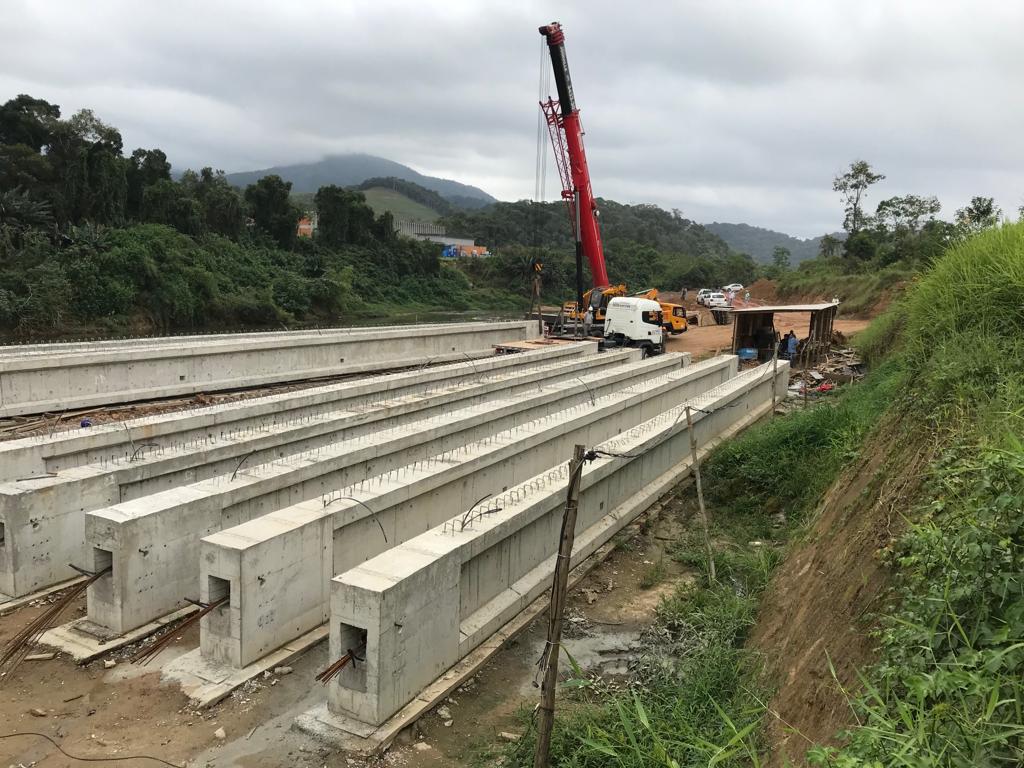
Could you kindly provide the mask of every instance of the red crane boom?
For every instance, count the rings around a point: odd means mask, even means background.
[[[558,96],[557,101],[550,98],[541,104],[547,123],[563,189],[561,195],[568,207],[573,228],[590,266],[594,287],[601,288],[609,285],[597,216],[598,212],[592,189],[583,141],[583,134],[579,111],[575,104],[564,44],[564,34],[558,22],[538,28],[548,44]]]

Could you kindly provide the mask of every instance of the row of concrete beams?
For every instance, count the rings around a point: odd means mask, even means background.
[[[392,548],[332,579],[330,631],[331,658],[338,658],[349,649],[360,648],[364,661],[347,666],[328,686],[328,713],[314,713],[330,724],[349,729],[351,719],[378,726],[415,698],[421,691],[549,588],[557,550],[568,473],[564,450],[559,468],[539,475],[501,494],[490,507],[452,518],[444,524]],[[682,403],[596,447],[616,457],[600,456],[583,471],[573,565],[588,556],[689,472],[690,439],[683,410],[687,404],[696,406],[694,432],[700,446],[769,412],[772,386],[781,397],[788,381],[788,365],[782,363],[774,380],[770,363],[732,379],[704,395]]]
[[[301,501],[326,498],[329,492],[428,458],[449,461],[451,452],[468,443],[515,427],[529,418],[564,410],[610,392],[628,390],[647,380],[664,381],[667,372],[681,367],[684,356],[669,355],[573,377],[569,382],[539,383],[535,390],[486,401],[394,427],[384,428],[334,445],[258,465],[246,465],[236,472],[86,513],[86,544],[92,548],[94,570],[112,567],[112,572],[92,585],[88,594],[88,618],[93,624],[119,635],[173,610],[195,595],[200,538]]]
[[[26,454],[37,462],[43,455],[63,464],[97,450],[111,450],[110,443],[135,433],[140,443],[129,455],[130,443],[122,442],[126,454],[113,460],[59,469],[53,474],[30,477],[0,485],[0,520],[5,534],[0,549],[0,593],[18,597],[75,575],[68,563],[88,567],[84,530],[85,513],[171,488],[231,473],[242,463],[252,466],[306,451],[314,451],[385,427],[392,427],[509,394],[525,392],[546,381],[557,381],[622,363],[636,353],[596,355],[596,344],[585,343],[481,360],[337,385],[316,393],[292,393],[204,409],[200,412],[130,422],[95,433],[42,442],[48,453],[40,455],[38,440],[20,441],[28,450],[9,450],[10,455]]]
[[[443,462],[420,462],[328,494],[325,505],[319,499],[294,505],[202,539],[198,581],[202,601],[213,601],[229,595],[228,605],[205,617],[201,625],[201,662],[193,659],[193,665],[220,664],[240,670],[327,621],[330,578],[443,522],[457,510],[484,510],[493,508],[496,499],[505,489],[557,465],[577,441],[595,444],[626,430],[677,402],[717,386],[736,374],[736,357],[726,355],[672,372],[668,377],[635,387],[633,392],[611,392],[572,409],[527,421],[514,429],[465,446]]]
[[[450,360],[506,342],[535,338],[538,334],[536,323],[528,321],[447,324],[223,336],[101,343],[87,346],[41,345],[37,348],[7,347],[0,349],[0,417],[67,410],[125,402],[345,374]]]
[[[183,334],[167,336],[137,336],[133,337],[57,342],[40,342],[0,345],[0,361],[9,357],[29,354],[46,355],[55,353],[62,354],[79,351],[144,349],[156,346],[179,346],[220,341],[243,341],[321,336],[326,333],[338,334],[347,333],[362,333],[375,330],[385,330],[395,327],[382,324],[378,326],[352,326],[320,327],[303,330],[278,330],[231,332],[212,334]],[[423,328],[447,326],[452,323],[421,323],[414,326]]]
[[[57,472],[72,467],[130,457],[141,447],[144,454],[148,442],[185,443],[206,440],[259,423],[289,423],[343,407],[361,407],[378,403],[384,398],[428,394],[441,386],[475,381],[479,376],[522,365],[528,366],[597,353],[594,341],[553,345],[513,356],[496,355],[489,349],[460,356],[458,362],[420,367],[398,372],[364,376],[346,381],[213,405],[198,406],[81,429],[78,424],[57,426],[50,433],[0,442],[0,482]]]

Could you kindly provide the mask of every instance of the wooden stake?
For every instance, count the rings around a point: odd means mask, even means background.
[[[570,468],[570,476],[549,605],[549,624],[544,656],[546,666],[539,709],[537,743],[533,768],[547,768],[549,763],[550,741],[553,728],[561,631],[578,507],[579,489],[586,446],[576,445]]]
[[[692,461],[704,536],[707,553],[710,582],[716,581],[716,571],[710,536],[710,528],[703,497],[700,465],[690,406],[686,406],[686,418],[690,442]]]
[[[777,404],[777,394],[776,390],[777,382],[777,369],[778,347],[778,343],[773,344],[772,367],[772,383],[771,387],[772,399],[772,418],[774,418]]]

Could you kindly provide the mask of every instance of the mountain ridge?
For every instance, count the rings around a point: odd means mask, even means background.
[[[744,223],[711,222],[703,225],[706,229],[722,238],[733,250],[751,255],[755,261],[765,264],[772,263],[774,247],[785,247],[790,253],[790,263],[794,266],[805,260],[816,257],[819,253],[821,241],[825,235],[807,239],[802,239],[777,231]],[[833,231],[832,236],[841,240],[845,238],[845,233]]]
[[[242,171],[226,174],[229,183],[242,188],[267,175],[275,174],[292,183],[294,193],[316,192],[321,186],[334,184],[345,187],[358,185],[371,178],[380,177],[393,177],[413,182],[436,192],[458,207],[477,208],[498,201],[494,197],[477,187],[449,179],[425,175],[401,163],[365,153],[349,153],[328,156],[313,162],[281,165],[249,171]]]

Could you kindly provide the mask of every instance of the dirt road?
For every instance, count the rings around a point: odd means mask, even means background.
[[[729,352],[732,342],[732,325],[704,325],[697,327],[692,327],[686,332],[677,336],[669,336],[666,347],[671,352],[691,352],[696,360],[712,356],[718,352]],[[775,321],[777,330],[784,334],[792,328],[800,338],[806,336],[810,320],[810,313],[792,313],[794,314],[777,315]],[[848,336],[867,327],[869,320],[857,319],[837,318],[833,327]],[[708,323],[712,322],[709,313],[704,313]]]

